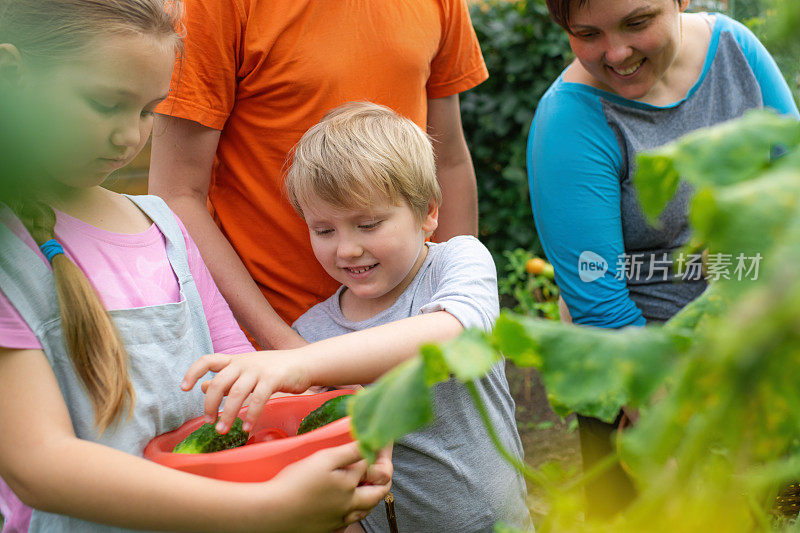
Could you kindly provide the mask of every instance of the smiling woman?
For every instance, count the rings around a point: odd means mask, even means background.
[[[700,74],[710,34],[708,25],[698,18],[688,17],[682,20],[681,14],[687,5],[686,1],[663,0],[643,3],[635,1],[615,2],[609,4],[585,3],[579,6],[571,16],[568,30],[571,47],[579,62],[567,73],[566,80],[590,85],[632,99],[657,104],[669,104],[683,96]],[[665,77],[668,70],[673,74],[683,74],[680,81]],[[686,32],[683,28],[683,23],[692,26]]]
[[[748,29],[722,14],[686,14],[690,0],[547,0],[552,17],[567,31],[575,59],[551,86],[538,106],[528,141],[528,172],[535,222],[545,253],[554,266],[556,279],[574,323],[612,328],[666,321],[707,287],[699,268],[678,268],[673,256],[688,242],[690,231],[686,214],[692,190],[684,182],[661,216],[658,227],[650,226],[643,218],[632,182],[637,152],[662,145],[693,130],[735,118],[750,109],[768,107],[780,113],[798,116],[796,104],[772,57]],[[583,418],[580,428],[586,466],[611,451],[607,426]],[[590,513],[615,512],[631,489],[621,474],[615,486],[589,486]],[[581,277],[581,258],[591,256],[609,267],[599,276]],[[586,449],[597,444],[599,451]]]

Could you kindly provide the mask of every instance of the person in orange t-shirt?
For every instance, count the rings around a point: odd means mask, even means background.
[[[264,347],[287,348],[305,343],[287,326],[308,308],[331,295],[338,286],[314,260],[307,228],[284,196],[282,174],[288,153],[302,135],[329,110],[348,101],[365,100],[385,105],[410,118],[433,136],[437,159],[437,173],[444,199],[436,240],[477,232],[477,198],[474,171],[461,126],[458,94],[484,81],[488,75],[464,0],[336,0],[186,0],[186,49],[175,70],[169,98],[159,106],[153,140],[149,192],[163,197],[189,228],[222,293],[242,326]]]

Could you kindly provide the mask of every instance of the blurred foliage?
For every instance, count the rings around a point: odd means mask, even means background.
[[[571,54],[566,33],[551,20],[544,4],[534,0],[505,1],[487,0],[471,5],[471,16],[490,76],[486,82],[461,95],[462,119],[466,137],[470,147],[477,178],[480,216],[480,238],[492,253],[500,273],[508,260],[502,251],[523,248],[537,254],[541,251],[530,208],[526,167],[526,140],[535,109],[542,95],[565,67]]]
[[[779,67],[793,93],[796,102],[800,102],[800,41],[791,38],[798,30],[800,19],[797,0],[770,0],[745,2],[740,0],[736,5],[736,18],[748,26],[771,53]]]

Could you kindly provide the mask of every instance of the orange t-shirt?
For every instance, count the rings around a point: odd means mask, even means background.
[[[446,97],[476,86],[488,76],[464,0],[185,0],[187,34],[184,55],[175,70],[169,99],[159,106],[158,112],[198,122],[221,132],[209,193],[209,202],[216,221],[275,310],[290,324],[312,305],[333,294],[338,284],[324,272],[311,251],[307,227],[290,205],[283,190],[283,170],[287,153],[306,131],[330,109],[348,101],[365,100],[389,106],[425,128],[428,98]]]

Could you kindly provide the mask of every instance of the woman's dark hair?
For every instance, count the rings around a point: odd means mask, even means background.
[[[570,16],[571,8],[575,7],[579,8],[586,4],[589,0],[545,0],[552,19],[569,33],[571,33],[569,26],[570,22]],[[685,0],[675,0],[679,5]]]
[[[554,21],[568,32],[570,32],[569,26],[570,10],[571,4],[576,1],[579,8],[581,6],[588,0],[545,0],[551,17]]]

